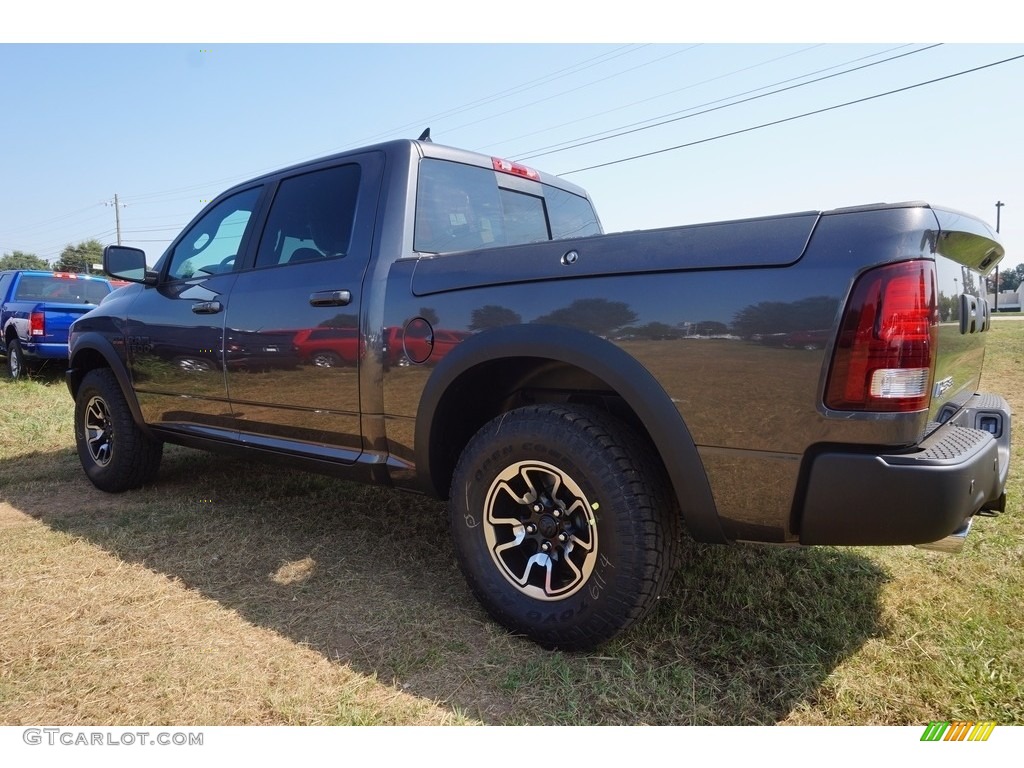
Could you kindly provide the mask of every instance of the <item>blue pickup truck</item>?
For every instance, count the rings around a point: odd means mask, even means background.
[[[97,306],[114,288],[110,281],[103,278],[75,273],[28,270],[0,271],[0,325],[3,342],[0,349],[6,356],[8,373],[11,379],[18,379],[25,375],[32,363],[53,359],[65,361],[68,357],[68,330],[74,320]]]

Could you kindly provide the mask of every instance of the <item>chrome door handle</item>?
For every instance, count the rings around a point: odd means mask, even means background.
[[[315,292],[309,298],[310,305],[315,306],[346,306],[351,302],[352,298],[351,292],[347,290],[331,290]]]
[[[216,314],[223,310],[220,301],[208,301],[206,302],[197,302],[193,304],[191,308],[193,313],[200,314]]]

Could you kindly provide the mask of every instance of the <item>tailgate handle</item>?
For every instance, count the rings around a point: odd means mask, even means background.
[[[192,305],[192,312],[198,314],[214,314],[219,313],[222,309],[222,304],[218,301],[209,301],[205,302],[197,302]]]
[[[313,306],[347,306],[352,300],[351,292],[347,290],[331,290],[315,292],[310,296],[309,303]]]

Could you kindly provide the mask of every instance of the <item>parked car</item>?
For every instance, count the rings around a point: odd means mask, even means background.
[[[393,326],[385,329],[382,353],[385,365],[390,366],[402,366],[427,363],[435,365],[460,343],[473,334],[466,331],[433,328],[425,318],[418,318],[402,326]]]
[[[13,380],[25,375],[33,365],[51,360],[66,361],[68,357],[68,330],[73,320],[99,305],[115,287],[109,280],[95,276],[74,273],[33,270],[10,270],[0,272],[0,328],[3,337],[0,349],[6,357],[8,375]],[[128,285],[123,280],[118,285]]]
[[[355,365],[359,357],[360,345],[358,327],[319,327],[297,331],[292,342],[301,361],[317,367],[328,368],[344,365]]]

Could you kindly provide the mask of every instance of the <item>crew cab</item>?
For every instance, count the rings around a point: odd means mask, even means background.
[[[0,350],[6,355],[8,372],[11,379],[20,379],[34,364],[50,360],[66,361],[68,357],[68,331],[72,321],[97,306],[113,289],[110,281],[96,276],[65,272],[51,272],[36,270],[9,270],[0,272]]]
[[[990,314],[981,286],[1004,255],[997,235],[979,219],[920,202],[879,205],[605,235],[587,193],[573,184],[515,163],[421,141],[393,141],[284,169],[233,187],[209,204],[151,267],[138,249],[110,246],[104,253],[104,270],[133,284],[72,324],[68,387],[76,403],[75,436],[83,468],[96,487],[116,493],[156,481],[164,442],[256,457],[447,499],[455,551],[471,589],[495,620],[549,648],[590,649],[623,631],[650,610],[673,573],[682,532],[701,542],[760,542],[783,545],[924,545],[951,552],[961,548],[976,516],[1004,510],[1012,414],[1002,396],[978,391]],[[237,340],[262,355],[260,367],[232,365]],[[210,360],[209,366],[181,366],[181,358]]]

